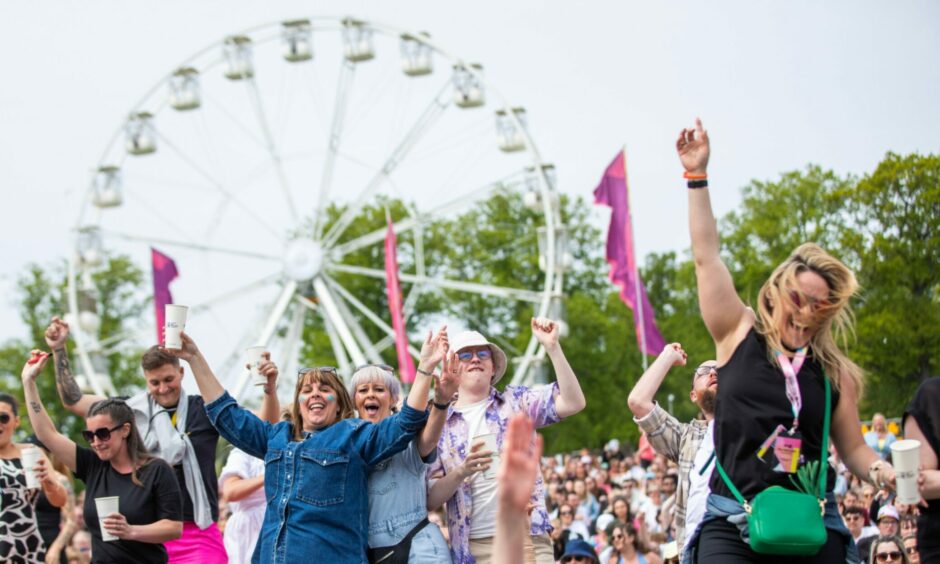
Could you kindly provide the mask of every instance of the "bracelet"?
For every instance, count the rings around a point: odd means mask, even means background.
[[[683,173],[683,178],[690,180],[703,180],[707,179],[707,174],[703,173],[704,174],[697,174],[686,172]]]
[[[443,411],[447,411],[450,405],[450,401],[442,404],[435,402],[437,401],[432,401],[432,405],[436,408]]]
[[[704,188],[708,187],[708,181],[704,179],[699,179],[697,180],[689,180],[686,186],[690,189],[697,189]]]
[[[419,368],[416,369],[416,372],[429,377],[432,377],[433,375],[432,373],[424,370],[419,367]]]

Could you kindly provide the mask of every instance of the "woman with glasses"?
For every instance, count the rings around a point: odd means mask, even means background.
[[[657,554],[647,551],[640,541],[638,531],[629,523],[617,523],[612,527],[611,542],[611,550],[604,564],[662,564],[662,560]]]
[[[880,536],[875,539],[871,546],[868,564],[892,563],[897,564],[909,564],[910,560],[905,552],[903,541],[896,535],[890,536]]]
[[[411,442],[405,450],[378,464],[370,474],[368,480],[369,502],[369,532],[368,537],[370,562],[450,563],[451,559],[448,546],[439,528],[430,524],[428,517],[426,472],[429,464],[437,458],[437,448],[448,407],[457,389],[458,380],[446,367],[455,361],[445,358],[449,348],[445,326],[436,334],[429,333],[422,346],[414,387],[429,385],[438,364],[445,360],[445,371],[435,381],[435,395],[427,425]],[[348,384],[360,419],[377,424],[396,413],[402,387],[388,365],[366,365],[357,368]]]
[[[858,416],[858,401],[862,391],[863,372],[839,347],[837,337],[851,332],[853,325],[849,302],[859,288],[854,274],[846,265],[811,242],[798,246],[771,274],[757,294],[756,312],[740,298],[728,267],[722,262],[717,224],[711,207],[707,176],[710,148],[709,137],[698,119],[693,129],[682,129],[675,146],[688,183],[689,222],[701,314],[716,347],[719,381],[715,418],[716,469],[722,468],[728,479],[713,471],[705,516],[700,529],[698,560],[709,562],[761,562],[776,558],[755,553],[741,535],[745,510],[741,500],[751,500],[772,485],[793,490],[798,470],[811,471],[810,462],[818,463],[828,455],[825,445],[831,440],[847,467],[857,476],[893,489],[894,469],[865,444]],[[826,478],[825,525],[828,539],[815,556],[790,558],[794,562],[843,562],[853,552],[851,538],[837,510],[834,496],[835,470],[829,465]],[[826,411],[832,413],[829,437],[824,434]]]
[[[41,484],[39,489],[27,488],[21,456],[22,449],[30,446],[13,443],[13,433],[19,427],[18,403],[14,396],[0,392],[0,509],[0,562],[18,561],[31,563],[45,561],[46,547],[39,526],[36,510],[40,492],[48,499],[48,503],[55,507],[60,507],[66,504],[68,492],[57,479],[47,459],[41,457],[34,469]]]
[[[290,420],[271,425],[237,404],[221,385],[193,340],[185,332],[182,336],[182,349],[168,351],[189,363],[200,391],[206,402],[206,411],[212,423],[227,440],[250,455],[265,460],[265,493],[268,501],[261,533],[252,560],[256,562],[298,563],[309,560],[313,554],[319,562],[363,562],[367,560],[368,520],[367,476],[372,468],[405,449],[425,423],[430,383],[427,378],[417,380],[402,411],[374,425],[354,417],[354,405],[334,367],[305,368],[299,371],[293,397]]]
[[[162,543],[179,538],[182,534],[182,506],[180,489],[172,469],[164,461],[149,456],[137,429],[133,411],[123,400],[105,399],[92,405],[86,418],[86,430],[81,433],[92,448],[78,446],[67,437],[59,433],[41,402],[35,380],[50,357],[47,353],[33,351],[32,358],[23,368],[22,379],[30,420],[37,437],[85,484],[84,521],[92,536],[92,562],[167,563],[167,552]],[[98,514],[95,498],[118,496],[118,511],[105,515]],[[102,530],[118,539],[104,542]]]

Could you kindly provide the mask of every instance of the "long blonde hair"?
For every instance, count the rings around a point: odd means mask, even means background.
[[[777,362],[774,352],[785,350],[781,338],[781,329],[788,321],[779,305],[787,300],[794,309],[800,309],[800,304],[794,301],[791,292],[800,292],[796,277],[801,273],[809,271],[821,276],[826,282],[829,289],[828,303],[819,308],[815,316],[814,333],[809,343],[814,355],[823,366],[833,386],[839,390],[841,377],[845,376],[851,379],[860,399],[863,389],[863,370],[848,358],[839,347],[839,342],[845,347],[849,337],[854,335],[854,317],[848,302],[858,292],[858,284],[854,274],[847,266],[814,243],[804,243],[792,252],[790,257],[776,268],[760,290],[758,296],[758,311],[755,329],[766,339],[769,356],[773,363]]]
[[[293,440],[302,440],[304,435],[303,420],[299,407],[299,397],[302,387],[308,383],[326,384],[334,389],[338,406],[336,422],[354,417],[354,405],[345,387],[334,369],[325,367],[304,369],[298,376],[295,388],[294,399],[289,417],[293,428]]]

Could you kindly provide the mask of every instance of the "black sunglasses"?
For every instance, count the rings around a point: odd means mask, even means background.
[[[900,551],[892,551],[888,552],[875,553],[876,561],[883,562],[897,560],[901,560],[902,554]]]
[[[308,373],[313,371],[330,373],[337,376],[337,368],[332,366],[318,366],[316,367],[303,367],[299,369],[297,374],[298,380],[303,376]]]
[[[385,371],[390,372],[394,372],[394,368],[386,364],[377,363],[379,364],[371,363],[367,363],[369,364],[364,364],[357,366],[354,370],[355,373],[362,369],[372,367],[378,368]]]
[[[0,413],[0,424],[4,424],[5,425],[9,423],[11,421],[12,417],[10,414],[6,413]]]
[[[123,423],[111,428],[100,428],[93,431],[87,430],[83,430],[81,433],[83,437],[88,443],[92,443],[94,438],[96,438],[100,441],[108,441],[111,437],[112,432],[123,427],[124,423]]]

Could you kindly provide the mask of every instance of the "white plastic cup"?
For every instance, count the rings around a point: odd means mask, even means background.
[[[894,442],[890,446],[892,453],[892,464],[895,470],[897,502],[910,505],[917,504],[921,498],[917,484],[919,461],[920,442],[911,438]]]
[[[166,304],[165,311],[164,344],[165,348],[170,349],[182,349],[182,344],[180,334],[185,328],[188,306],[172,304]]]
[[[34,468],[41,458],[41,454],[38,448],[34,446],[30,446],[21,448],[20,456],[21,462],[26,480],[26,487],[30,489],[40,488],[41,484],[34,470]]]
[[[103,541],[108,542],[119,540],[117,537],[107,532],[104,526],[104,520],[110,513],[119,513],[119,496],[110,496],[108,497],[95,497],[95,503],[99,522],[99,526]]]
[[[490,467],[485,471],[480,473],[480,476],[487,480],[491,480],[495,479],[497,469],[499,462],[499,453],[496,434],[492,433],[488,433],[475,436],[471,442],[472,445],[481,441],[485,444],[481,447],[483,451],[488,451],[493,452]]]
[[[248,364],[252,383],[257,386],[262,386],[267,384],[267,377],[261,374],[258,370],[259,365],[263,360],[263,354],[266,350],[266,346],[258,346],[248,347],[245,352],[247,364]]]

